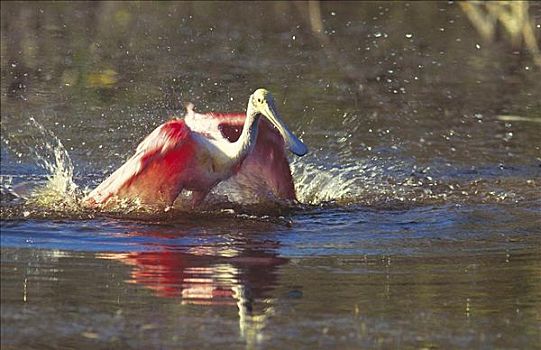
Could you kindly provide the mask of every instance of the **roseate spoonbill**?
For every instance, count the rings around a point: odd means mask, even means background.
[[[282,136],[265,118],[259,121],[259,129],[254,148],[246,157],[237,173],[231,178],[244,194],[248,192],[253,195],[266,198],[271,197],[288,200],[296,200],[294,184],[286,154],[286,150]],[[193,110],[194,105],[190,103],[186,106],[187,112],[184,118],[187,125],[194,131],[205,134],[217,139],[225,138],[231,142],[237,141],[241,134],[246,117],[245,113],[198,113]]]
[[[218,135],[209,128],[199,128],[204,132],[190,129],[195,123],[187,123],[180,119],[168,121],[157,128],[140,143],[134,155],[95,189],[85,199],[85,203],[92,206],[108,204],[111,200],[138,199],[142,204],[171,206],[183,189],[192,190],[192,208],[201,203],[213,187],[237,173],[257,142],[260,120],[262,116],[276,127],[290,151],[298,156],[302,156],[307,153],[307,148],[286,126],[277,110],[272,94],[264,89],[258,89],[249,97],[243,128],[237,140],[232,142],[225,137]],[[255,164],[263,164],[268,160],[258,159]],[[268,153],[258,151],[263,156]]]

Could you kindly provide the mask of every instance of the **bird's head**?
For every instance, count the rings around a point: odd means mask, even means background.
[[[259,88],[250,97],[248,105],[247,116],[260,114],[269,120],[279,131],[284,139],[287,146],[291,152],[299,156],[303,156],[308,152],[307,148],[301,140],[300,140],[291,132],[282,119],[276,107],[274,99],[271,93],[267,89]]]

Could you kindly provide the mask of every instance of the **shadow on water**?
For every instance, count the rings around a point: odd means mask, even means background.
[[[268,2],[258,3],[190,2],[4,3],[1,12],[1,288],[2,348],[222,348],[532,348],[538,344],[541,297],[540,266],[541,184],[541,90],[537,47],[541,20],[540,3],[346,2]],[[290,159],[299,203],[246,202],[233,183],[222,183],[198,211],[187,209],[183,195],[168,212],[128,205],[104,213],[83,208],[80,199],[129,157],[140,140],[163,121],[184,114],[183,103],[191,100],[199,111],[243,111],[249,94],[260,86],[272,91],[288,125],[311,149],[307,157]]]

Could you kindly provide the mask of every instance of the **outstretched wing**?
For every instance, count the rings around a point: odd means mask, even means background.
[[[240,169],[233,179],[238,184],[246,189],[250,190],[259,197],[267,197],[270,195],[280,199],[295,200],[296,198],[295,190],[288,159],[284,139],[278,131],[270,122],[265,119],[261,119],[255,146],[250,154],[247,156]],[[224,134],[233,133],[235,125],[224,123],[221,129]],[[238,139],[239,135],[234,138]]]
[[[146,137],[138,146],[135,154],[88,195],[85,199],[86,203],[93,205],[107,203],[111,198],[116,197],[120,199],[129,198],[138,198],[145,202],[155,203],[160,202],[172,202],[181,190],[179,182],[181,171],[185,168],[190,157],[193,153],[193,142],[191,138],[191,131],[183,120],[171,120],[161,125]]]
[[[292,200],[296,199],[293,181],[287,158],[284,140],[278,131],[265,119],[261,118],[256,144],[251,153],[247,156],[238,172],[231,180],[235,182],[245,190],[257,195],[266,195],[270,193],[278,198]],[[242,113],[198,113],[193,110],[194,106],[190,103],[186,106],[187,110],[185,120],[190,129],[215,139],[224,138],[231,142],[238,140],[242,131],[246,115]]]

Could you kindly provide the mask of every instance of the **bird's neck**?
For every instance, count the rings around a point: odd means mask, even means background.
[[[258,114],[252,114],[254,115],[247,114],[243,128],[242,132],[238,140],[234,143],[236,151],[233,157],[236,161],[242,162],[249,153],[255,144],[258,132],[258,127],[260,115]]]

